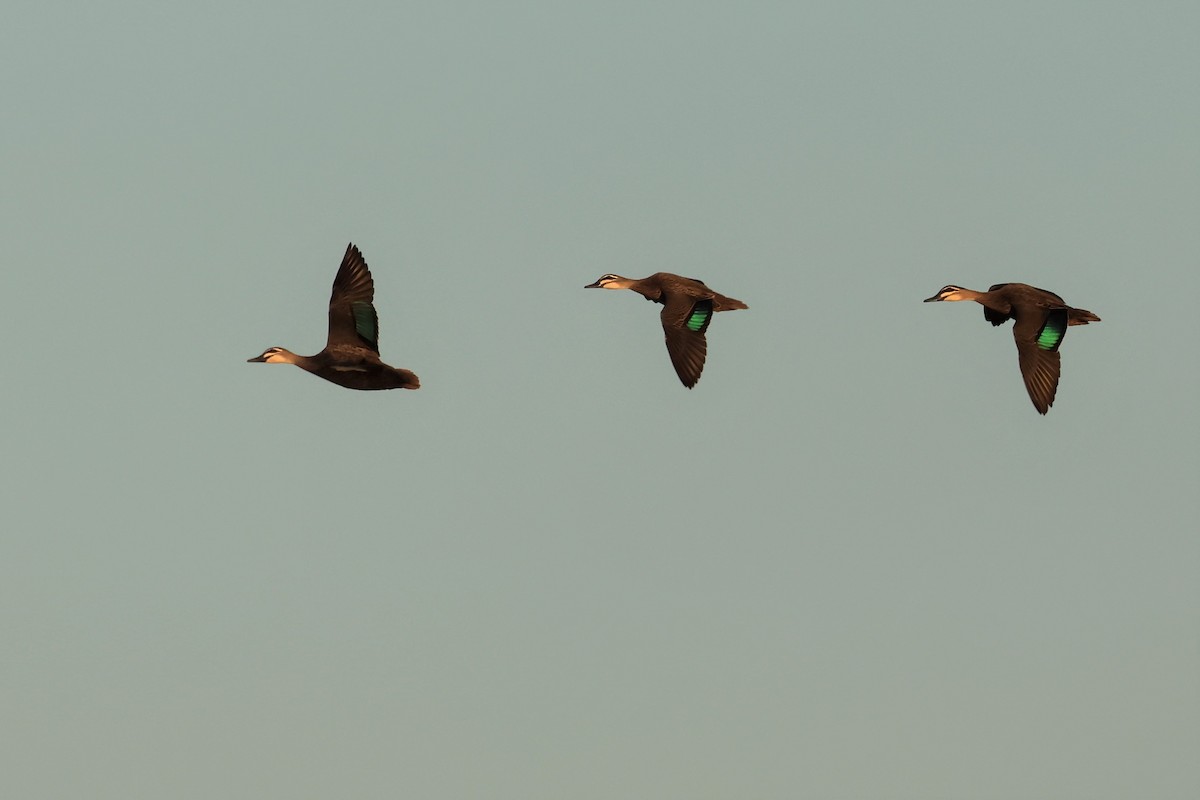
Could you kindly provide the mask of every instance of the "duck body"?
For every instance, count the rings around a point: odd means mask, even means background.
[[[416,389],[420,386],[418,377],[409,370],[394,368],[384,363],[376,355],[373,359],[367,354],[354,350],[334,351],[327,349],[313,356],[301,356],[280,347],[274,347],[248,362],[291,363],[319,377],[346,388],[361,390],[382,390],[398,388]]]
[[[329,307],[327,347],[313,356],[301,356],[281,347],[270,347],[259,356],[247,360],[252,362],[293,364],[332,383],[355,390],[417,389],[420,385],[418,377],[411,371],[392,367],[381,361],[378,351],[378,318],[373,303],[373,278],[359,249],[350,243],[334,281]]]
[[[1070,307],[1058,294],[1022,283],[993,284],[986,293],[949,285],[923,302],[972,300],[984,306],[984,318],[994,326],[999,326],[1010,319],[1014,321],[1013,333],[1018,351],[1020,369],[1031,401],[1040,414],[1045,415],[1054,402],[1061,371],[1059,350],[1068,327],[1102,321],[1099,317],[1087,310]]]
[[[609,273],[583,288],[629,289],[642,295],[645,299],[663,305],[660,317],[669,356],[677,374],[684,386],[690,389],[698,382],[706,361],[706,333],[714,313],[749,308],[745,303],[713,291],[702,281],[660,271],[644,279],[631,279]]]

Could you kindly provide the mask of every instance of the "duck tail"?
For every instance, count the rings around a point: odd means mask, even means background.
[[[1068,325],[1085,325],[1091,322],[1098,322],[1102,320],[1099,317],[1087,310],[1071,308],[1068,313]]]

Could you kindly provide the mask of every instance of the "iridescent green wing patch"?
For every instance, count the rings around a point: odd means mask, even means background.
[[[359,336],[369,343],[373,348],[377,348],[378,325],[376,311],[371,303],[359,302],[353,302],[350,307],[354,319],[355,329]]]
[[[694,306],[689,316],[685,322],[685,326],[690,330],[696,332],[703,331],[711,316],[712,312],[712,304],[711,300],[700,300]]]
[[[1068,311],[1063,307],[1049,310],[1046,320],[1038,334],[1036,341],[1037,346],[1042,350],[1057,351],[1065,335],[1068,324]]]

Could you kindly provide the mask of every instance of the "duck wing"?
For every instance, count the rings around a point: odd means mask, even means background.
[[[1039,413],[1045,415],[1054,401],[1060,376],[1060,355],[1058,351],[1069,325],[1067,308],[1050,308],[1015,311],[1014,337],[1018,351],[1020,369],[1030,398]]]
[[[697,298],[685,296],[668,297],[660,316],[664,331],[666,346],[673,365],[683,385],[690,389],[698,382],[705,364],[707,347],[705,334],[714,312],[713,301],[709,298]]]
[[[327,349],[367,349],[378,355],[378,319],[373,303],[374,286],[372,276],[359,249],[350,243],[334,281],[329,308],[329,324]]]
[[[1010,314],[998,311],[984,304],[983,309],[985,319],[994,326],[999,326],[1011,318]]]
[[[1011,308],[1006,312],[982,303],[985,319],[994,326],[999,326],[1012,318],[1011,312]],[[1001,283],[990,286],[987,293],[991,293],[1014,284],[1006,283]],[[991,302],[999,302],[994,300]]]

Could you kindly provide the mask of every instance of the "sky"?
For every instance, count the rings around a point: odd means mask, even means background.
[[[5,302],[0,525],[0,784],[20,798],[521,798],[1190,798],[1200,795],[1199,325],[1186,299],[1200,295],[1199,6],[1182,2],[527,2],[11,3],[0,31],[0,80],[7,110],[0,131],[0,284]],[[351,392],[290,367],[245,363],[271,345],[318,352],[332,278],[349,241],[360,246],[374,274],[383,360],[420,375],[420,391]],[[1068,330],[1056,405],[1039,417],[1021,384],[1010,328],[992,329],[976,304],[921,304],[947,282],[979,289],[1014,280],[1050,289],[1104,321]],[[641,277],[662,270],[696,277],[750,307],[713,318],[706,371],[692,392],[678,384],[653,306],[632,293],[583,290],[603,272]]]

